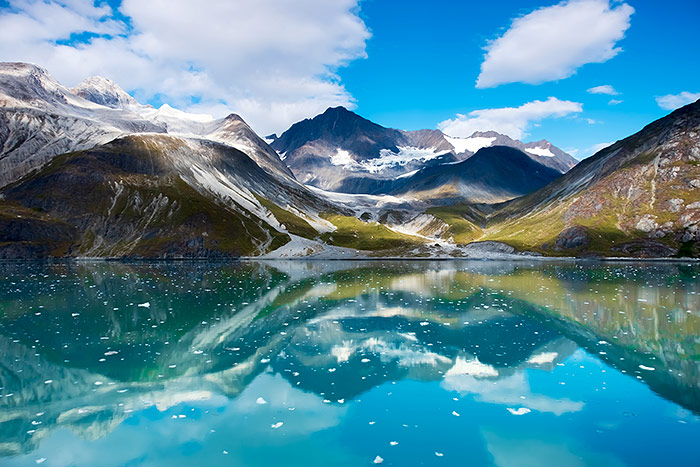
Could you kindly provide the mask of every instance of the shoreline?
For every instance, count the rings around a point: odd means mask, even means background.
[[[218,263],[235,262],[260,262],[309,261],[317,262],[322,261],[363,261],[376,262],[380,261],[403,262],[422,262],[433,261],[446,262],[450,261],[495,262],[521,262],[526,261],[571,263],[575,262],[598,263],[637,263],[641,262],[664,263],[700,263],[700,258],[666,258],[662,257],[646,258],[620,257],[560,257],[517,255],[504,255],[500,257],[495,255],[494,256],[476,257],[371,257],[365,256],[344,258],[340,257],[287,257],[277,258],[265,257],[197,258],[124,258],[86,257],[50,258],[0,259],[0,264],[7,263],[80,263],[95,262],[140,263],[153,262],[214,262]]]

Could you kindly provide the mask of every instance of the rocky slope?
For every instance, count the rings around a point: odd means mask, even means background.
[[[0,246],[0,255],[15,257],[24,255],[56,230],[62,233],[62,242],[49,252],[67,256],[145,257],[208,257],[254,255],[272,250],[290,241],[289,233],[313,238],[333,227],[317,215],[320,209],[332,210],[332,206],[294,182],[276,178],[261,169],[249,156],[234,148],[213,142],[157,134],[125,136],[92,149],[57,156],[48,165],[2,190],[3,204],[12,203],[32,211],[36,229],[18,226],[16,237],[3,239],[16,244]],[[9,212],[2,227],[19,223]],[[25,224],[29,222],[28,215],[20,213]]]
[[[498,145],[511,147],[521,150],[529,157],[539,163],[563,173],[575,165],[578,161],[546,141],[525,144],[494,132],[476,133],[469,138],[453,138],[437,130],[405,131],[382,127],[342,107],[328,108],[322,115],[296,123],[271,143],[300,181],[325,190],[349,193],[382,193],[388,191],[387,182],[421,169],[464,160],[472,156],[481,148]]]
[[[489,220],[488,238],[504,241],[522,249],[535,249],[549,254],[639,256],[698,255],[700,243],[700,101],[679,109],[647,126],[639,132],[602,150],[544,188],[507,204],[493,214]]]

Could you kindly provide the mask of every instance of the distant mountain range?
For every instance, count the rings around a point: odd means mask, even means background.
[[[578,161],[545,140],[526,144],[495,132],[477,132],[468,138],[453,138],[437,130],[404,131],[382,127],[342,107],[330,108],[321,115],[294,124],[278,138],[271,141],[271,146],[279,153],[297,178],[304,183],[326,190],[350,193],[381,193],[389,191],[385,182],[427,167],[462,161],[472,156],[481,148],[495,146],[506,146],[518,149],[537,162],[563,173],[572,168]]]
[[[111,80],[93,76],[71,90],[61,85],[40,67],[22,63],[1,63],[0,68],[0,258],[71,257],[110,257],[183,258],[261,256],[489,256],[529,252],[559,256],[698,256],[700,241],[700,103],[690,104],[576,165],[576,160],[546,141],[525,144],[494,132],[478,132],[468,138],[452,138],[437,130],[404,131],[382,127],[339,106],[293,125],[279,137],[261,138],[236,114],[220,119],[182,112],[165,105],[158,109],[140,104]]]

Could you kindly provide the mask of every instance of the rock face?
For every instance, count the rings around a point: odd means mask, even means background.
[[[603,255],[627,254],[637,256],[697,255],[699,246],[697,233],[700,228],[700,185],[694,182],[700,178],[700,100],[675,111],[669,115],[652,123],[639,132],[602,150],[544,188],[512,202],[493,215],[490,220],[491,225],[497,225],[500,232],[497,239],[516,242],[528,248],[542,248],[543,244],[555,248],[567,249],[567,245]],[[577,236],[576,226],[584,227],[590,239],[590,244],[575,246],[571,243]]]
[[[471,138],[452,138],[437,130],[403,131],[380,126],[342,107],[328,108],[322,115],[296,123],[271,143],[300,181],[325,190],[353,193],[385,193],[391,190],[391,182],[399,177],[406,177],[417,171],[449,163],[460,162],[472,156],[482,147],[507,146],[523,151],[529,158],[560,173],[566,172],[578,162],[572,157],[545,141],[525,144],[494,132],[476,133]]]
[[[557,251],[577,249],[588,246],[590,242],[586,229],[582,226],[573,226],[566,229],[559,234],[555,243],[554,248]]]
[[[0,259],[33,259],[44,258],[52,255],[59,256],[63,255],[68,249],[77,232],[71,225],[60,221],[36,210],[27,209],[18,204],[0,201],[0,232],[2,232],[0,246]]]

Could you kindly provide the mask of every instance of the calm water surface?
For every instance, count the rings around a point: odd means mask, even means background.
[[[285,262],[254,263],[155,263],[0,264],[0,465],[17,465],[202,465],[427,465],[570,466],[700,465],[700,266],[684,264],[542,264],[483,262]]]

